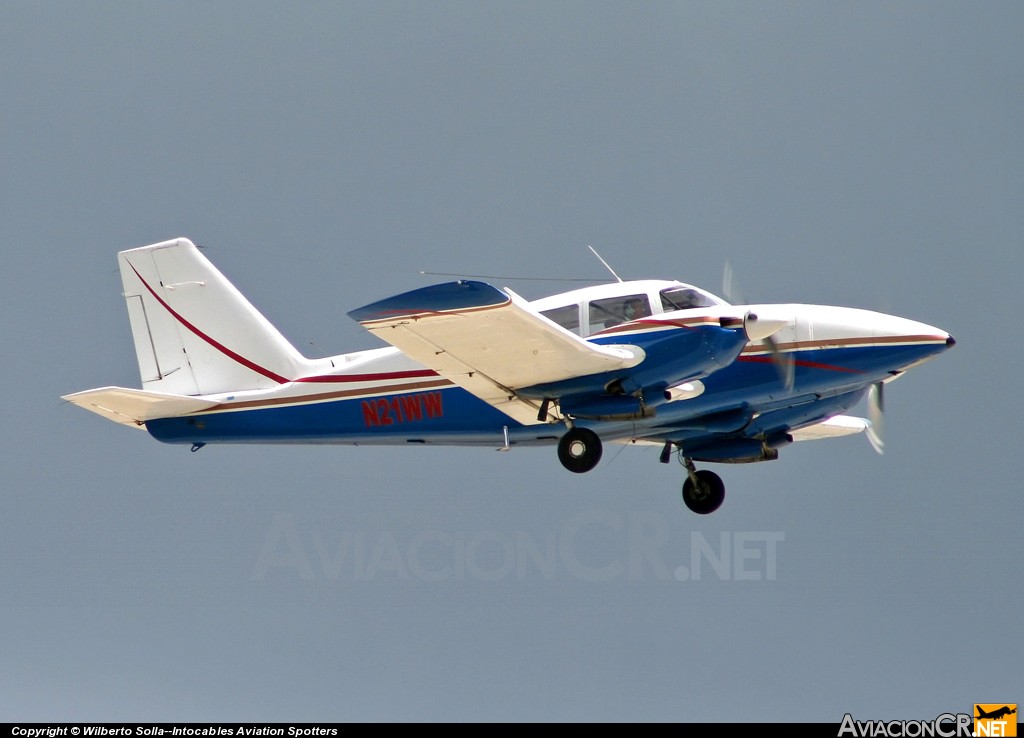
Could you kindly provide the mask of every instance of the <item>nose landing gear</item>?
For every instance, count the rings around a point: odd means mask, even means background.
[[[697,470],[689,457],[681,457],[687,472],[687,478],[684,482],[682,489],[682,497],[685,504],[692,512],[703,515],[710,514],[719,508],[724,500],[725,492],[725,487],[723,482],[717,474],[708,470]]]

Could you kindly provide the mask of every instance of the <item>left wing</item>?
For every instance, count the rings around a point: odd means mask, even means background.
[[[530,310],[525,300],[511,291],[501,291],[488,284],[472,281],[459,281],[418,289],[353,310],[348,315],[412,358],[523,424],[547,422],[548,418],[538,419],[539,401],[518,396],[517,389],[636,366],[646,357],[642,349],[635,346],[600,346],[587,341]]]
[[[696,415],[676,425],[666,432],[664,428],[652,427],[652,433],[645,436],[621,438],[618,443],[664,446],[666,442],[674,442],[689,450],[694,459],[714,461],[757,461],[775,458],[769,455],[759,456],[764,448],[778,448],[792,441],[806,441],[840,437],[866,432],[872,425],[868,419],[840,414],[825,418],[808,421],[799,417],[799,411],[791,408],[756,416],[744,424],[741,413],[715,413],[708,415]],[[729,432],[729,425],[737,426],[735,430]],[[788,415],[789,419],[782,419],[782,415]],[[807,405],[810,409],[818,403]],[[837,409],[843,405],[835,404]]]

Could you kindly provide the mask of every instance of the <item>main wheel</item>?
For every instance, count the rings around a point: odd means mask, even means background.
[[[584,473],[594,468],[600,460],[602,453],[602,443],[597,434],[587,428],[572,428],[563,435],[558,444],[558,457],[563,466],[570,471],[576,473]]]
[[[719,476],[713,472],[706,470],[700,470],[695,473],[699,484],[694,484],[692,479],[688,476],[683,485],[682,490],[683,501],[689,509],[695,513],[704,515],[711,513],[718,509],[724,500],[725,492],[724,484]]]

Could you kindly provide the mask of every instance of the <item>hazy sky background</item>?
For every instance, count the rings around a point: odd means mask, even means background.
[[[1020,524],[1020,287],[1024,217],[1024,5],[1014,2],[759,3],[9,2],[0,3],[0,276],[7,383],[0,472],[0,720],[551,720],[822,721],[931,718],[981,702],[1024,702]],[[681,466],[657,464],[658,449],[610,447],[595,472],[574,476],[559,465],[554,450],[211,446],[194,455],[60,402],[59,395],[102,385],[140,386],[114,254],[180,235],[192,239],[303,352],[319,356],[381,345],[345,315],[372,300],[431,283],[419,270],[601,278],[605,272],[585,248],[592,243],[624,277],[680,278],[718,292],[729,259],[749,300],[838,304],[884,310],[952,331],[958,347],[888,387],[887,454],[879,458],[861,437],[790,446],[776,463],[715,467],[729,486],[725,505],[709,518],[691,515],[680,502]],[[564,288],[558,283],[508,283],[529,298]],[[715,570],[704,554],[741,553]]]

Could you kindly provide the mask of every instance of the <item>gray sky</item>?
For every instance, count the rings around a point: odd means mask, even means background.
[[[1024,6],[1018,3],[259,3],[0,3],[0,225],[6,263],[1,275],[8,384],[0,475],[0,720],[544,720],[821,721],[930,718],[982,702],[1022,702],[1019,375],[1023,345],[1012,334],[1019,313],[1024,180]],[[597,470],[579,477],[562,470],[552,450],[209,447],[193,455],[59,402],[60,394],[105,385],[140,386],[115,260],[117,250],[189,236],[303,352],[318,356],[380,345],[344,314],[361,304],[428,283],[419,271],[603,277],[585,245],[593,244],[624,277],[680,278],[719,291],[724,261],[731,261],[750,300],[839,304],[884,310],[945,328],[959,339],[956,349],[907,375],[887,392],[887,455],[876,456],[862,437],[793,445],[773,464],[716,467],[730,490],[723,508],[705,519],[688,513],[679,498],[682,468],[657,464],[657,449],[609,449]],[[529,298],[562,286],[514,283]]]

